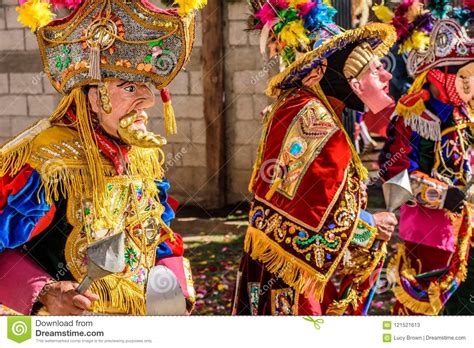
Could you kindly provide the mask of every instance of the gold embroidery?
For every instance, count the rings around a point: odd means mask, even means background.
[[[279,154],[273,177],[273,181],[280,179],[282,180],[276,191],[290,199],[294,197],[302,179],[309,167],[319,154],[324,146],[330,138],[338,129],[329,112],[320,101],[313,99],[304,106],[293,120],[285,136],[282,147]]]
[[[250,215],[250,219],[244,246],[245,251],[254,259],[263,263],[269,272],[276,274],[287,284],[292,287],[299,293],[307,293],[311,296],[320,299],[324,292],[325,285],[341,261],[355,230],[359,212],[359,195],[360,187],[351,164],[347,177],[333,207],[330,211],[321,229],[315,231],[297,223],[293,217],[281,213],[261,201],[255,200]]]

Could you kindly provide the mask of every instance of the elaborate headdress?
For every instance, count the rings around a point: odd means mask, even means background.
[[[448,19],[437,22],[430,37],[430,44],[426,50],[417,50],[412,52],[409,56],[407,64],[408,70],[411,75],[416,76],[427,70],[437,67],[446,66],[461,65],[474,60],[474,39],[470,38],[464,29],[455,20]]]
[[[406,96],[401,98],[396,108],[396,113],[404,117],[407,124],[411,122],[421,122],[419,117],[426,109],[424,102],[429,99],[429,93],[422,88],[427,81],[430,74],[436,73],[433,69],[441,67],[454,66],[460,66],[465,64],[474,60],[474,40],[468,35],[463,27],[456,21],[452,19],[441,20],[436,23],[430,36],[430,44],[426,50],[413,50],[408,57],[407,66],[408,71],[415,79]],[[454,84],[450,89],[455,90]],[[415,128],[414,124],[411,125]]]
[[[396,35],[395,31],[391,25],[378,23],[372,23],[360,28],[344,31],[334,25],[323,26],[319,32],[319,39],[315,44],[315,48],[298,59],[270,81],[268,85],[267,92],[268,96],[277,96],[279,90],[292,88],[300,86],[302,80],[308,73],[330,57],[337,57],[342,63],[340,68],[341,72],[344,70],[344,74],[350,74],[351,70],[358,71],[354,65],[350,70],[345,64],[349,55],[358,46],[364,44],[364,55],[359,57],[364,60],[370,55],[371,59],[384,57],[396,41]],[[354,55],[351,60],[354,63],[360,62],[358,58]]]
[[[272,32],[279,47],[278,53],[285,68],[297,58],[298,54],[305,53],[311,50],[315,39],[314,33],[318,31],[325,25],[334,24],[333,18],[338,11],[331,6],[330,0],[248,0],[251,13],[248,22],[248,26],[249,30],[260,31],[260,48],[263,54],[269,37]]]
[[[71,110],[74,114],[73,125],[77,130],[88,167],[88,173],[46,173],[51,176],[65,175],[66,179],[61,180],[61,184],[82,182],[81,187],[91,193],[97,210],[104,201],[105,176],[109,173],[102,162],[102,158],[96,142],[95,129],[88,108],[87,99],[82,87],[86,85],[100,84],[111,79],[151,83],[161,90],[163,101],[169,104],[169,95],[164,89],[178,73],[190,55],[194,39],[194,10],[203,6],[207,0],[178,0],[174,2],[181,7],[172,9],[160,9],[146,0],[129,1],[117,0],[51,1],[41,0],[30,0],[22,2],[18,8],[20,22],[30,26],[37,36],[45,72],[53,85],[64,96],[48,121],[42,121],[5,145],[0,153],[0,173],[8,172],[12,175],[19,170],[31,153],[31,140],[40,132],[51,125],[64,123],[65,117]],[[145,157],[137,161],[142,173],[154,179],[162,174],[159,154],[149,152],[161,150],[136,150]],[[74,10],[69,16],[50,22],[54,16],[50,9],[63,6]],[[58,198],[60,192],[65,192],[64,188],[60,189],[47,190],[55,195],[49,199]],[[167,119],[165,112],[165,122],[174,126],[174,115],[170,112]],[[85,177],[92,181],[91,185],[84,184]]]

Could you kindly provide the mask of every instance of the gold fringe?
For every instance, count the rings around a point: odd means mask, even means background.
[[[134,284],[131,281],[119,278],[112,275],[107,276],[107,277],[94,281],[89,290],[99,296],[99,300],[94,302],[92,310],[95,313],[111,313],[135,315],[146,315],[146,309],[145,294]]]
[[[131,175],[138,175],[143,178],[153,180],[162,179],[164,175],[163,167],[162,166],[165,160],[165,156],[161,148],[157,148],[153,149],[152,147],[148,149],[144,148],[133,147],[129,154],[130,162],[129,171]]]
[[[252,227],[248,227],[244,243],[244,250],[254,259],[264,263],[267,270],[283,280],[289,286],[293,288],[299,293],[304,293],[309,294],[317,300],[321,301],[323,296],[328,277],[323,276],[300,261],[290,254],[286,252],[276,243],[271,240],[262,232]]]
[[[102,158],[97,145],[95,139],[91,115],[89,113],[87,105],[88,102],[85,95],[80,87],[76,87],[71,91],[70,96],[73,98],[76,108],[77,128],[86,159],[89,171],[88,175],[90,175],[93,203],[96,213],[101,211],[101,203],[105,201],[105,197],[106,183],[102,161]]]
[[[363,27],[351,30],[348,30],[343,33],[336,36],[327,42],[315,49],[303,55],[289,66],[283,71],[270,80],[266,92],[268,96],[277,96],[279,92],[279,87],[283,81],[291,74],[308,64],[316,58],[320,57],[327,52],[345,45],[348,43],[360,41],[370,38],[377,38],[381,39],[382,43],[374,49],[374,54],[382,59],[389,51],[391,47],[395,44],[397,37],[394,27],[388,24],[378,23],[372,23]]]
[[[426,107],[423,99],[420,98],[414,105],[410,106],[405,105],[399,101],[396,107],[396,114],[397,114],[405,118],[410,118],[414,116],[421,115],[426,109]]]
[[[403,290],[402,286],[397,286],[392,289],[393,292],[398,301],[404,305],[407,308],[416,313],[426,315],[438,315],[439,311],[441,310],[441,306],[435,308],[432,303],[427,302],[423,302],[416,300]],[[432,293],[430,291],[430,300]],[[439,287],[438,289],[438,295],[439,293]],[[431,290],[431,284],[430,287]]]
[[[164,113],[164,122],[165,126],[166,134],[169,135],[177,134],[177,127],[175,115],[173,107],[171,101],[170,101],[163,103]]]
[[[427,315],[437,315],[441,309],[441,306],[437,307],[433,307],[434,303],[418,301],[412,297],[405,291],[401,285],[400,274],[400,263],[403,258],[405,270],[408,272],[407,276],[413,275],[415,270],[411,268],[410,262],[406,255],[406,248],[401,242],[397,246],[398,252],[390,261],[387,268],[389,277],[387,279],[397,285],[392,290],[398,301],[410,310],[416,313]],[[430,285],[429,289],[430,299],[431,302],[431,295],[436,293],[435,289]]]
[[[39,121],[29,128],[5,144],[0,149],[0,178],[8,174],[12,176],[18,173],[27,162],[30,157],[32,148],[32,142],[37,135],[51,126],[50,122],[44,119]]]
[[[76,168],[68,167],[51,166],[51,170],[47,165],[36,169],[40,171],[41,179],[42,177],[41,183],[44,188],[45,194],[45,199],[48,204],[52,204],[61,197],[67,197],[73,194],[81,193],[92,198],[93,192],[93,187],[91,186],[90,169],[86,166]],[[111,165],[103,168],[103,175],[111,176],[116,175],[115,170]]]

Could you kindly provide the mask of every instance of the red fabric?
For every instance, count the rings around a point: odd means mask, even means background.
[[[452,104],[455,106],[459,106],[463,104],[463,100],[462,100],[457,92],[455,85],[456,78],[456,74],[450,74],[446,72],[443,72],[437,69],[432,69],[434,70],[430,70],[427,76],[427,80],[434,85],[435,85],[440,94],[437,98],[444,103],[448,104]]]
[[[387,108],[376,114],[375,114],[370,111],[364,115],[363,119],[368,129],[371,134],[376,134],[386,138],[387,136],[386,132],[388,126],[390,122],[390,119],[395,109],[395,104],[392,104]]]
[[[8,197],[17,194],[24,186],[28,181],[33,171],[33,170],[29,165],[25,165],[18,174],[13,177],[9,176],[8,174],[0,178],[0,213],[2,213],[7,204]]]
[[[111,141],[110,138],[101,133],[96,131],[95,133],[97,144],[100,149],[105,156],[113,163],[118,175],[122,175],[124,173],[125,169],[124,165],[122,161],[122,157],[124,159],[125,163],[129,163],[128,150],[125,146],[118,146]],[[120,151],[122,155],[120,157]]]
[[[22,189],[29,179],[33,171],[33,170],[27,163],[20,171],[19,173],[12,178],[8,175],[6,175],[0,179],[0,213],[2,213],[8,202],[8,197],[16,194]],[[30,240],[41,232],[50,225],[53,219],[56,212],[56,208],[53,204],[50,210],[40,220],[32,231],[28,240]]]
[[[298,315],[302,316],[303,315],[321,315],[323,314],[321,306],[321,304],[313,298],[309,297],[309,298],[304,295],[305,294],[301,294],[299,295],[298,304]]]
[[[125,170],[125,168],[122,162],[119,152],[120,151],[125,162],[125,163],[129,163],[128,150],[126,146],[121,145],[117,145],[113,143],[110,137],[95,129],[94,133],[97,145],[104,155],[113,163],[118,175],[122,175]],[[65,121],[74,122],[78,119],[71,108],[67,112],[68,119],[65,119]]]
[[[270,203],[291,216],[313,227],[318,225],[344,179],[344,172],[351,158],[350,150],[345,135],[339,129],[329,140],[324,147],[324,149],[310,165],[306,173],[302,179],[292,201],[277,192],[271,198]],[[276,112],[268,133],[272,137],[268,137],[264,151],[262,163],[274,163],[278,157],[282,143],[290,124],[299,111],[311,100],[318,100],[316,96],[306,91],[299,91],[297,95],[290,96],[287,100]],[[254,186],[254,192],[257,197],[264,198],[269,189],[271,184],[266,176],[265,170],[261,170]]]
[[[397,154],[397,156],[392,156],[390,159],[384,160],[383,167],[380,172],[381,177],[385,180],[389,179],[400,173],[402,171],[410,167],[410,162],[408,156],[411,151],[411,139],[412,131],[410,127],[406,127],[404,123],[404,119],[399,115],[395,122],[395,133],[394,137],[390,139],[391,141],[387,152],[391,154]]]
[[[170,195],[168,195],[168,197],[167,202],[175,213],[176,213],[177,210],[179,206],[179,202]]]
[[[174,256],[183,256],[184,254],[184,243],[182,237],[178,233],[174,233],[175,241],[172,241],[169,239],[164,242],[171,250]],[[160,233],[160,236],[166,235],[167,233],[166,231],[162,229]]]
[[[164,104],[171,101],[171,97],[169,92],[167,88],[163,88],[160,92],[160,94],[163,104]]]
[[[414,266],[417,271],[417,273],[423,273],[443,268],[447,266],[451,257],[452,253],[447,251],[442,250],[424,245],[409,242],[405,241],[404,243],[406,248],[406,255],[410,261],[412,266]],[[407,308],[401,303],[398,300],[394,305],[392,312],[392,315],[421,315],[412,311]],[[421,270],[418,272],[419,268],[421,265]],[[417,260],[422,262],[420,264]]]
[[[51,223],[54,218],[56,212],[56,208],[53,204],[50,209],[38,222],[32,231],[28,240],[32,240],[31,239],[39,234],[47,228]]]

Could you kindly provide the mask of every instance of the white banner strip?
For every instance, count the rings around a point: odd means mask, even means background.
[[[208,347],[277,347],[319,347],[323,344],[329,344],[334,347],[427,347],[474,347],[474,317],[300,317],[170,317],[19,317],[0,317],[0,347],[26,347],[62,347],[66,344],[70,347],[96,347],[133,345],[133,347],[183,347],[187,346]]]

